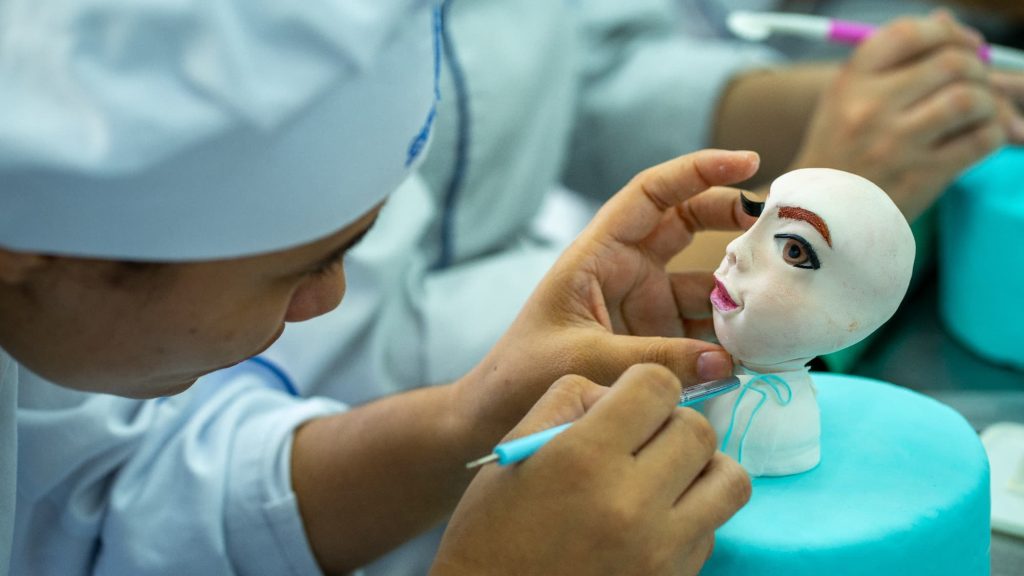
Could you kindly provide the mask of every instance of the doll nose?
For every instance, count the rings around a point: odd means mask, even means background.
[[[748,270],[751,263],[752,256],[748,247],[747,243],[741,238],[735,240],[728,245],[726,249],[726,261],[730,267],[734,267],[739,271],[744,271]]]
[[[735,267],[737,263],[737,258],[735,252],[730,250],[731,251],[727,251],[726,260],[729,266]]]

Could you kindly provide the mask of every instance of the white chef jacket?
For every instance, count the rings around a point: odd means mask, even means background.
[[[326,399],[301,400],[290,394],[278,372],[253,360],[204,378],[185,393],[166,399],[142,401],[108,395],[83,393],[58,387],[23,371],[20,389],[18,495],[12,574],[40,576],[180,574],[199,575],[312,575],[321,574],[306,539],[290,480],[289,461],[293,429],[307,420],[343,410],[345,405]]]
[[[368,237],[346,257],[347,293],[340,309],[321,318],[290,327],[279,344],[267,352],[290,370],[304,394],[322,394],[354,403],[424,385],[450,381],[464,374],[489,350],[511,322],[538,281],[589,218],[598,203],[623,185],[633,174],[653,164],[706,146],[718,94],[736,72],[776,62],[775,53],[766,47],[683,36],[674,0],[451,0],[446,13],[440,106],[432,146],[419,175],[394,193]],[[425,575],[441,532],[437,529],[367,568],[367,574],[384,576]]]
[[[454,0],[448,5],[440,104],[431,149],[418,174],[393,194],[371,233],[346,259],[348,289],[342,308],[318,320],[289,326],[281,343],[266,354],[281,363],[304,395],[325,394],[352,403],[461,375],[492,346],[538,281],[594,208],[587,197],[604,197],[645,166],[704,146],[717,92],[735,71],[772,61],[771,52],[757,46],[720,48],[677,35],[672,0],[522,0]],[[16,574],[317,574],[287,478],[291,431],[307,419],[344,409],[344,404],[322,399],[299,401],[286,395],[269,370],[249,363],[202,380],[191,391],[161,402],[76,394],[30,378],[22,387],[21,431],[24,459],[20,477]],[[368,569],[389,576],[426,573],[437,538],[436,532]]]
[[[18,384],[18,365],[0,348],[0,576],[7,576],[9,569],[15,512],[17,449],[16,411]]]

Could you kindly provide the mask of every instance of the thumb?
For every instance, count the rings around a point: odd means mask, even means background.
[[[734,365],[731,355],[719,345],[690,338],[668,337],[646,337],[627,335],[618,335],[601,332],[596,336],[597,342],[592,341],[588,349],[600,352],[592,354],[591,372],[583,373],[601,384],[611,385],[627,368],[635,364],[646,363],[659,364],[668,368],[679,378],[684,388],[695,384],[730,377],[733,372]]]

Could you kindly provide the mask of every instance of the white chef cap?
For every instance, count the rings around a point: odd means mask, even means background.
[[[401,182],[420,157],[430,131],[437,94],[439,11],[431,0],[0,0],[0,245],[11,249],[89,257],[157,261],[196,260],[242,256],[304,244],[342,228],[376,205]]]

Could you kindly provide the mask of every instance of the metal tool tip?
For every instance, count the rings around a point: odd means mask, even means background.
[[[492,453],[487,455],[476,460],[470,462],[466,464],[466,469],[472,469],[497,461],[499,457],[496,453]]]

